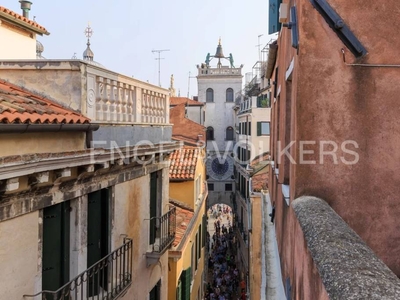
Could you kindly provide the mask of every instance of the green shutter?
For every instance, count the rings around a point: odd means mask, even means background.
[[[198,260],[198,234],[197,232],[195,239],[195,243],[194,248],[195,246],[195,257],[194,255],[195,263],[195,270],[197,270]]]
[[[261,129],[262,123],[261,122],[257,122],[257,136],[261,136]]]
[[[198,257],[197,259],[201,258],[201,248],[202,250],[201,243],[202,232],[201,223],[199,226],[198,233],[199,231],[198,235],[199,234],[197,243],[198,247]]]
[[[154,172],[150,174],[150,225],[150,244],[154,244],[156,236],[156,221],[155,217],[157,216],[157,172]]]
[[[55,291],[69,280],[69,254],[70,224],[69,220],[70,208],[69,200],[65,202],[47,207],[43,211],[43,232],[42,265],[42,289]]]
[[[282,1],[280,0],[269,0],[269,22],[268,33],[271,34],[280,31],[281,27],[281,25],[279,22],[279,8]]]
[[[182,300],[190,300],[190,291],[191,283],[192,271],[190,266],[189,268],[183,271],[181,275],[182,287]]]

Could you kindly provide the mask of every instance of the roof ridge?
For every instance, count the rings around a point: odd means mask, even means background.
[[[187,204],[182,202],[175,199],[170,198],[169,201],[169,202],[175,206],[176,206],[182,209],[188,210],[192,212],[194,212],[194,209],[192,208]]]

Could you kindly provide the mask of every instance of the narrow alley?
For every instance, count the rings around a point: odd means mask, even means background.
[[[246,299],[245,286],[245,282],[240,282],[240,272],[237,267],[236,258],[236,240],[234,230],[232,226],[232,210],[228,205],[218,204],[210,208],[208,212],[208,229],[209,237],[208,247],[209,251],[208,262],[207,287],[205,297],[206,300],[227,300]]]

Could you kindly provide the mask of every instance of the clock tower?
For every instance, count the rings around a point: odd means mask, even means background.
[[[222,44],[220,39],[214,56],[207,53],[204,63],[197,65],[198,71],[197,79],[198,85],[198,102],[205,102],[205,120],[204,124],[207,130],[206,136],[207,142],[207,180],[209,192],[208,203],[209,207],[218,203],[223,203],[232,205],[231,200],[232,194],[235,190],[234,171],[234,162],[233,153],[235,137],[235,96],[242,90],[242,65],[239,67],[235,67],[232,52],[227,57],[223,53]]]

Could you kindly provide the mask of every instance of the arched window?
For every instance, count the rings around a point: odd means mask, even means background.
[[[214,131],[213,127],[207,127],[206,135],[206,139],[209,140],[214,140]]]
[[[233,127],[227,127],[226,132],[226,140],[233,140],[234,138],[234,132]]]
[[[233,102],[234,95],[233,94],[233,90],[232,88],[228,88],[226,91],[226,102]]]
[[[209,88],[206,91],[206,102],[214,102],[214,93],[213,89]]]

